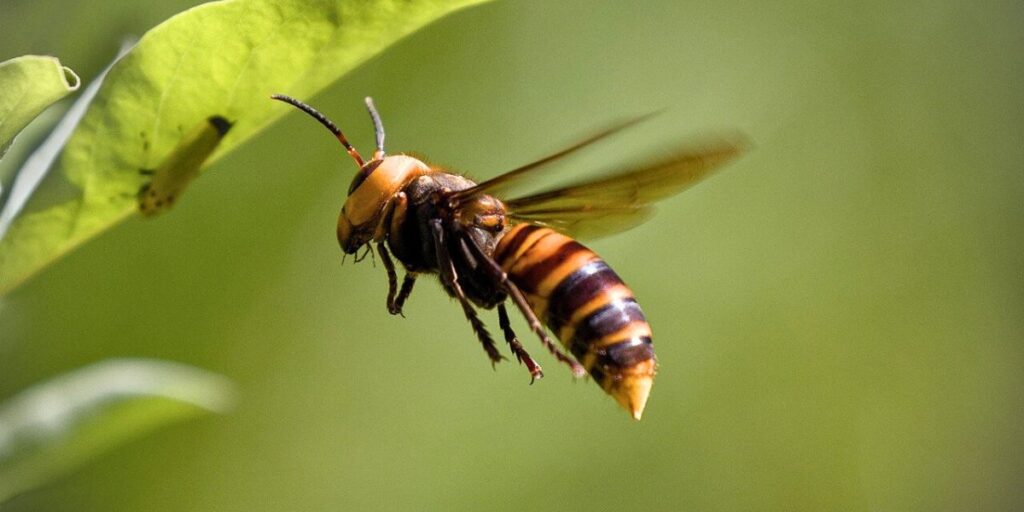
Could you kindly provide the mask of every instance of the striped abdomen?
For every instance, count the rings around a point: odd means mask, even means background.
[[[534,312],[588,371],[597,382],[637,419],[641,416],[653,381],[655,361],[650,328],[631,291],[600,257],[576,241],[551,229],[520,223],[505,234],[496,247],[494,257],[512,281],[526,296]]]

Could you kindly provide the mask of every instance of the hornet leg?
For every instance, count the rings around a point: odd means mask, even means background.
[[[543,377],[543,372],[540,366],[526,351],[518,340],[516,335],[511,327],[509,317],[504,303],[498,304],[499,324],[504,334],[506,341],[509,345],[511,350],[519,362],[525,365],[531,374],[531,385],[535,380]]]
[[[374,239],[379,240],[377,248],[388,274],[389,284],[389,291],[387,301],[388,312],[394,315],[400,315],[404,317],[402,310],[405,301],[411,292],[416,276],[407,272],[404,278],[401,289],[396,298],[397,276],[392,259],[384,243],[388,229],[396,230],[404,217],[407,210],[408,199],[404,192],[400,192],[396,200],[383,216],[374,233]]]
[[[586,375],[586,370],[581,364],[560,350],[548,336],[538,318],[517,286],[509,280],[507,275],[493,259],[482,251],[470,237],[466,236],[462,239],[467,243],[463,244],[473,253],[474,258],[480,262],[480,267],[490,274],[493,279],[505,289],[528,322],[532,331],[539,337],[543,346],[559,361],[569,366],[574,376],[578,378]]]
[[[401,288],[393,304],[394,310],[388,310],[393,314],[397,314],[404,317],[404,313],[402,311],[405,303],[412,291],[416,281],[417,275],[413,273],[407,272],[404,277]]]
[[[400,313],[400,310],[395,307],[397,288],[397,276],[393,262],[388,251],[385,246],[384,242],[377,242],[377,249],[384,267],[387,273],[389,288],[387,298],[387,307],[389,312],[394,315]]]
[[[435,220],[430,222],[441,277],[446,284],[450,286],[461,305],[465,315],[493,365],[503,359],[482,321],[478,317],[472,305],[466,297],[458,281],[457,273],[446,246],[444,230],[440,220]]]

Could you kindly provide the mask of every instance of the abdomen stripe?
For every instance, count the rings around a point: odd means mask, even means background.
[[[559,338],[562,343],[584,366],[606,391],[615,395],[614,389],[626,375],[634,376],[638,371],[649,379],[654,373],[654,356],[650,328],[640,307],[618,275],[594,253],[574,240],[551,229],[528,224],[519,224],[502,237],[494,252],[495,259],[508,273],[510,280],[524,292],[534,311]]]

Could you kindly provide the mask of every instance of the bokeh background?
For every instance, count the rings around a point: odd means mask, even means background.
[[[548,375],[531,387],[525,370],[509,363],[492,370],[456,306],[429,280],[422,281],[401,319],[386,314],[384,269],[341,264],[333,226],[354,169],[323,129],[296,112],[213,166],[170,214],[152,220],[132,219],[81,248],[5,298],[0,309],[0,399],[54,375],[109,357],[146,356],[189,363],[230,376],[241,391],[235,412],[164,428],[8,504],[8,510],[1013,510],[1024,499],[1024,348],[1024,6],[1019,2],[587,2],[534,1],[502,1],[454,14],[399,43],[313,99],[363,149],[373,145],[361,98],[372,93],[382,112],[390,151],[415,151],[435,162],[485,178],[559,148],[612,119],[662,108],[667,112],[617,141],[571,163],[584,169],[722,129],[740,129],[755,142],[747,156],[696,188],[663,204],[657,217],[638,229],[592,244],[634,288],[654,326],[661,369],[643,422],[634,422],[590,382],[575,382],[524,334]],[[0,59],[27,53],[54,54],[88,80],[114,55],[123,36],[140,33],[195,2],[1,0]]]

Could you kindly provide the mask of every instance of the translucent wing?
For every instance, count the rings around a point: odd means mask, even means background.
[[[655,208],[651,206],[644,206],[636,208],[595,208],[584,210],[563,210],[540,211],[525,213],[510,212],[509,217],[516,222],[526,222],[549,227],[577,239],[587,239],[591,240],[628,230],[641,224],[650,218],[655,212]]]
[[[694,184],[740,154],[745,146],[744,138],[738,136],[717,138],[676,152],[668,157],[650,164],[621,168],[603,177],[582,180],[568,185],[512,199],[502,198],[508,210],[509,217],[515,221],[533,223],[548,226],[578,238],[593,238],[627,230],[647,220],[653,213],[652,203],[676,194]],[[500,176],[491,181],[501,180]]]
[[[540,159],[482,182],[471,188],[456,192],[452,197],[456,201],[463,200],[483,194],[501,195],[530,179],[536,178],[536,173],[549,164],[568,156],[626,128],[633,126],[657,114],[655,112],[646,115],[624,120],[596,133],[569,147]]]

